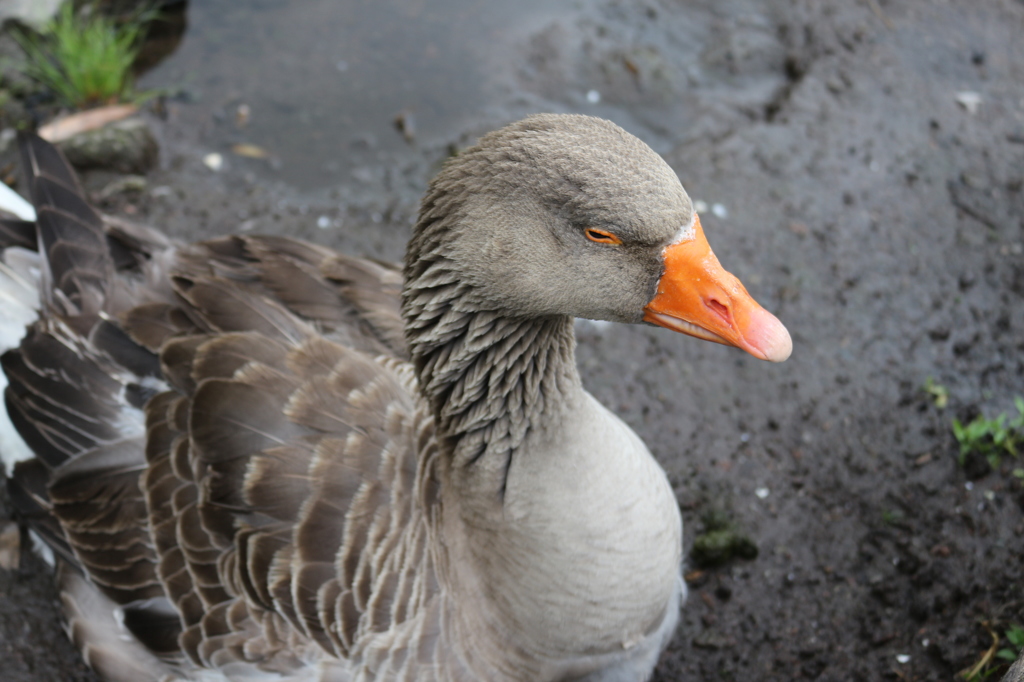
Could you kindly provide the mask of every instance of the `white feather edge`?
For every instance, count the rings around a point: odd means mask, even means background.
[[[19,345],[25,334],[27,327],[37,319],[40,304],[38,287],[40,272],[39,254],[15,247],[5,250],[0,261],[0,354]],[[0,407],[0,459],[3,463],[5,474],[9,476],[17,462],[30,459],[35,456],[17,432],[10,420],[5,407]],[[8,384],[7,377],[0,373],[0,397]]]
[[[23,220],[30,221],[36,221],[36,213],[34,208],[31,204],[3,182],[0,182],[0,209],[12,214]]]
[[[33,551],[41,558],[52,568],[56,568],[56,560],[54,552],[41,536],[33,530],[29,529],[29,537]]]

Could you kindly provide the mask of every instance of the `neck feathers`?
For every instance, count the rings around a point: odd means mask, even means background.
[[[580,386],[574,358],[575,340],[570,316],[526,318],[495,310],[481,310],[471,286],[461,281],[452,263],[437,252],[429,255],[419,252],[414,273],[408,266],[403,301],[407,337],[421,388],[432,407],[443,449],[456,467],[474,465],[475,469],[492,472],[486,479],[502,491],[509,461],[531,429],[539,427],[547,419],[558,419],[553,408],[567,391]]]

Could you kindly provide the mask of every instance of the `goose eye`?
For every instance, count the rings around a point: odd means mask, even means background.
[[[607,231],[594,228],[587,228],[584,232],[586,237],[590,240],[594,242],[605,244],[619,245],[623,242],[619,237],[612,233]]]

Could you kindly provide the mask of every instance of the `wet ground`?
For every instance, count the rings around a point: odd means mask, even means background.
[[[758,558],[689,572],[692,590],[676,636],[658,667],[654,680],[948,680],[980,659],[1011,623],[1024,623],[1024,489],[1011,470],[1023,463],[1008,457],[997,470],[959,466],[950,421],[1013,410],[1013,397],[1024,395],[1024,36],[1024,2],[1011,0],[964,3],[950,0],[594,2],[506,14],[464,1],[450,19],[425,4],[395,3],[397,25],[356,31],[332,44],[326,3],[255,2],[274,22],[233,15],[223,0],[191,9],[192,31],[239,31],[251,40],[251,55],[227,46],[209,53],[189,36],[178,55],[146,78],[164,86],[189,71],[220,79],[200,86],[200,74],[154,123],[163,144],[162,159],[143,196],[117,196],[104,208],[163,226],[177,237],[197,238],[240,229],[294,235],[372,257],[400,258],[420,191],[450,148],[530,111],[579,111],[613,118],[663,153],[695,199],[705,202],[704,229],[721,260],[794,334],[794,356],[782,366],[767,365],[734,351],[651,328],[579,324],[579,361],[587,387],[635,427],[670,474],[685,516],[687,549],[713,518],[727,517],[759,547]],[[30,558],[19,573],[0,572],[0,661],[9,680],[91,680],[60,632],[53,592],[41,564]],[[228,150],[241,141],[268,149],[272,159],[241,158]],[[392,125],[402,110],[413,112],[416,135],[410,144]],[[381,49],[395,57],[387,72],[360,71]],[[214,174],[201,161],[210,151],[225,154],[226,169]],[[928,380],[949,390],[943,410],[923,389]],[[238,105],[250,106],[250,123],[239,128]],[[97,190],[111,178],[93,173],[86,182]],[[432,42],[408,27],[419,22],[437,42]],[[310,36],[299,46],[290,31]]]

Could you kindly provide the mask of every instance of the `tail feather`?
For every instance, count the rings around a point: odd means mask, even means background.
[[[97,314],[114,269],[101,217],[88,203],[70,165],[58,149],[34,135],[20,134],[19,145],[24,166],[28,173],[29,191],[37,212],[36,228],[39,250],[45,255],[41,290],[47,304],[66,316]]]
[[[47,203],[38,194],[35,179],[42,178],[50,179],[77,193],[82,193],[82,188],[74,172],[64,156],[57,148],[37,135],[30,133],[19,133],[18,140],[18,146],[21,159],[23,172],[30,180],[30,197],[36,206]]]
[[[180,625],[155,572],[155,560],[139,478],[146,465],[142,406],[155,393],[165,388],[157,355],[132,340],[118,321],[122,312],[144,303],[168,303],[170,288],[151,288],[155,264],[170,258],[174,244],[153,230],[116,221],[108,222],[89,206],[70,166],[58,150],[33,135],[21,135],[19,141],[27,182],[38,215],[35,224],[10,220],[0,221],[0,303],[11,302],[0,310],[0,341],[7,343],[1,358],[5,410],[0,410],[0,448],[5,459],[27,459],[14,467],[7,487],[18,515],[60,558],[62,596],[72,638],[90,664],[111,680],[163,679],[169,671],[152,652],[171,655]]]
[[[171,669],[132,636],[124,621],[124,611],[102,593],[82,575],[62,564],[58,578],[61,590],[61,599],[68,622],[67,627],[71,639],[81,650],[85,659],[103,678],[112,682],[157,682],[173,677]]]

